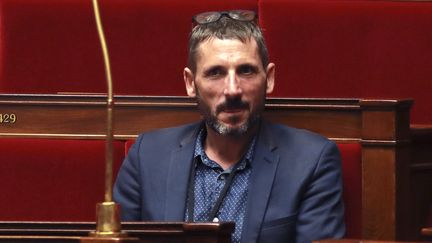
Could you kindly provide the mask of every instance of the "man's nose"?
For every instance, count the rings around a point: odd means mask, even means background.
[[[227,77],[227,78],[224,91],[224,95],[231,96],[237,96],[241,94],[242,92],[242,90],[240,86],[240,81],[235,73],[230,73]]]

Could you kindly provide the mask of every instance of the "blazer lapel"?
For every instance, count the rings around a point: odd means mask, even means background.
[[[255,150],[254,158],[251,164],[252,170],[248,192],[248,197],[245,221],[243,227],[242,238],[241,242],[256,242],[259,234],[266,210],[273,183],[279,162],[279,156],[273,151],[277,148],[273,143],[271,136],[265,123],[263,123],[262,128],[257,141],[257,146]]]
[[[180,144],[179,148],[174,150],[171,154],[168,176],[167,180],[165,212],[165,221],[184,221],[186,203],[188,183],[192,164],[195,145],[195,140],[197,132],[195,132],[186,137]]]

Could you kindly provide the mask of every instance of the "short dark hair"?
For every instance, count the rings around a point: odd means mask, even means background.
[[[212,38],[225,39],[237,39],[244,43],[253,39],[256,41],[260,58],[264,69],[269,64],[268,52],[262,32],[259,26],[254,21],[241,21],[222,16],[218,21],[205,24],[199,24],[193,28],[190,34],[189,41],[188,64],[189,70],[190,68],[195,75],[196,69],[196,55],[199,44]]]

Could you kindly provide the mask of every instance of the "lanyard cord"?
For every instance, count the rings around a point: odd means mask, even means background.
[[[188,189],[187,209],[188,211],[188,222],[193,222],[194,220],[195,193],[196,169],[198,165],[198,160],[196,157],[194,163],[192,167],[191,172]],[[229,174],[224,186],[219,195],[216,202],[211,211],[208,221],[212,222],[218,212],[223,201],[226,196],[229,189],[233,181],[235,175],[240,164],[239,161],[232,169]]]
[[[187,208],[188,212],[188,222],[193,222],[194,209],[195,199],[194,190],[195,178],[196,168],[198,163],[197,158],[194,159],[194,163],[192,166],[189,183],[188,188]]]

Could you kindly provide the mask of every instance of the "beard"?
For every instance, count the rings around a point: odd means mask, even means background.
[[[227,136],[238,137],[245,134],[258,124],[264,107],[265,97],[264,93],[261,104],[258,105],[256,110],[252,111],[244,122],[236,126],[229,126],[218,120],[217,115],[221,112],[227,109],[249,109],[250,107],[249,103],[241,100],[241,97],[228,98],[225,102],[217,106],[215,113],[212,112],[210,106],[204,102],[200,95],[199,91],[197,89],[197,99],[198,107],[202,115],[207,126],[213,130],[218,134]],[[234,115],[229,118],[231,123],[235,124],[239,122],[242,117]]]

